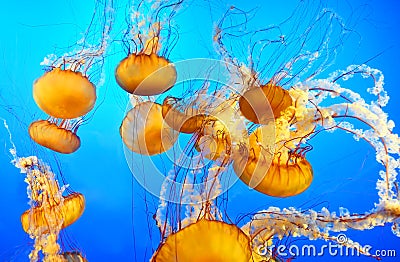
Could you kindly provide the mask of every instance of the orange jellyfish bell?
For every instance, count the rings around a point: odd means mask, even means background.
[[[202,126],[204,122],[208,118],[205,114],[201,114],[193,108],[189,108],[182,112],[174,106],[177,104],[177,99],[173,97],[168,97],[164,99],[162,106],[162,114],[165,122],[171,127],[175,130],[180,132],[189,134],[198,131]]]
[[[221,262],[229,261],[242,262],[249,262],[252,254],[249,237],[239,228],[235,225],[226,224],[224,222],[201,219],[201,220],[184,228],[176,233],[169,235],[164,243],[158,249],[151,259],[152,262],[202,262],[206,261]]]
[[[31,123],[28,130],[31,138],[37,143],[52,150],[60,153],[69,154],[75,152],[80,146],[80,139],[75,133],[71,131],[58,126],[57,125],[46,120],[39,120]]]
[[[49,115],[56,118],[67,119],[73,119],[87,114],[94,106],[96,99],[96,93],[95,86],[84,76],[79,72],[75,72],[71,70],[63,70],[59,68],[56,68],[51,71],[46,73],[34,82],[33,89],[33,96],[35,101],[40,108]]]
[[[269,139],[268,135],[270,126],[263,126],[256,129],[249,137],[249,143],[248,156],[244,157],[238,156],[234,157],[233,166],[235,172],[244,183],[264,194],[276,197],[286,197],[298,195],[306,190],[310,185],[313,179],[313,171],[311,165],[303,155],[291,153],[293,154],[288,153],[285,160],[285,153],[274,153],[274,149],[268,148],[264,148],[262,144],[269,144],[265,141]]]
[[[40,228],[48,228],[47,217],[49,212],[60,217],[64,220],[61,228],[65,228],[72,224],[81,217],[84,211],[85,207],[85,200],[83,195],[79,193],[74,193],[65,197],[64,198],[63,203],[60,208],[57,203],[54,203],[54,206],[50,206],[42,207],[43,206],[34,207],[33,209],[25,211],[21,216],[21,223],[24,231],[28,233],[31,230],[37,230],[41,231]]]
[[[266,85],[262,85],[261,87],[254,87],[246,91],[239,99],[239,106],[243,116],[254,123],[259,124],[266,124],[274,119],[279,117],[283,111],[292,105],[292,99],[288,91],[277,85],[270,83]]]
[[[165,58],[153,53],[150,54],[140,53],[138,54],[131,54],[120,62],[115,71],[115,77],[118,84],[126,91],[132,94],[144,96],[148,96],[160,94],[170,89],[175,84],[177,77],[177,73],[174,65]]]
[[[177,133],[163,121],[162,108],[159,104],[151,102],[144,102],[137,105],[127,113],[120,127],[120,134],[125,144],[131,151],[144,155],[151,155],[160,154],[166,151],[172,147],[177,139]]]

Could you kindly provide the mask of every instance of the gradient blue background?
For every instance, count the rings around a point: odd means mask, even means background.
[[[159,238],[151,215],[156,211],[157,201],[146,193],[133,179],[125,160],[121,141],[118,130],[123,117],[127,100],[123,91],[116,85],[113,74],[116,63],[126,55],[118,51],[108,58],[105,67],[106,76],[104,85],[98,89],[99,101],[105,101],[98,105],[95,117],[78,131],[83,146],[73,155],[59,155],[44,149],[37,149],[27,136],[27,127],[31,121],[44,116],[34,102],[31,95],[32,82],[43,73],[40,63],[47,54],[62,50],[66,51],[81,37],[80,33],[85,30],[93,11],[93,1],[62,0],[58,1],[24,1],[4,2],[0,11],[1,36],[0,43],[0,117],[7,120],[20,156],[38,154],[56,170],[59,163],[63,176],[75,191],[83,193],[86,197],[86,210],[81,219],[67,229],[63,237],[62,246],[79,248],[86,255],[89,261],[147,261],[156,247]],[[314,168],[315,179],[309,189],[301,195],[287,199],[272,198],[252,191],[238,182],[230,191],[227,211],[233,222],[241,215],[263,209],[269,206],[312,208],[319,210],[324,206],[335,212],[341,205],[355,213],[369,211],[377,200],[375,185],[381,166],[376,163],[373,149],[363,142],[355,142],[349,134],[339,133],[321,135],[311,142],[315,149],[307,155]],[[394,121],[400,124],[400,82],[399,78],[400,44],[400,5],[397,1],[358,0],[354,1],[327,1],[327,5],[332,7],[345,18],[361,11],[361,17],[354,27],[361,37],[345,42],[335,64],[327,72],[345,68],[348,64],[361,63],[383,51],[380,55],[367,64],[382,70],[385,76],[385,87],[391,98],[386,110]],[[187,58],[206,57],[212,50],[211,41],[212,25],[231,4],[244,10],[259,6],[259,25],[281,22],[293,10],[297,1],[225,1],[216,5],[221,9],[209,10],[206,1],[193,1],[175,17],[181,37],[170,58],[174,61]],[[11,146],[7,132],[0,124],[0,261],[26,261],[33,242],[21,228],[19,217],[28,207],[24,176],[9,163],[11,159],[8,151]],[[346,232],[347,236],[358,242],[371,245],[375,249],[396,249],[397,258],[387,258],[382,261],[400,261],[400,240],[391,233],[390,226],[362,232]],[[372,261],[367,257],[353,258],[324,256],[323,260],[350,261]],[[292,238],[288,241],[301,245],[313,243],[321,245],[321,241],[311,242]],[[117,19],[123,19],[126,10],[121,6],[117,6],[116,13]],[[323,258],[299,257],[297,261],[310,261]],[[113,33],[115,37],[122,28],[120,23]],[[399,134],[400,129],[397,125],[394,131]]]

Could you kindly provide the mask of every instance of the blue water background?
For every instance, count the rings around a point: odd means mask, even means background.
[[[27,127],[31,121],[45,116],[35,104],[32,97],[32,82],[44,73],[39,64],[48,53],[67,51],[81,36],[81,32],[85,30],[93,11],[93,1],[79,1],[73,0],[47,1],[8,1],[3,3],[0,12],[1,35],[0,46],[0,90],[1,102],[0,117],[6,119],[20,155],[38,154],[59,173],[57,162],[64,177],[73,190],[83,193],[86,198],[86,210],[81,219],[67,229],[61,246],[73,246],[82,251],[89,261],[147,261],[152,254],[159,238],[152,215],[156,210],[157,200],[146,194],[143,188],[135,182],[126,163],[118,130],[123,117],[127,100],[125,94],[116,84],[113,75],[116,64],[126,55],[122,52],[118,52],[109,57],[105,65],[105,84],[98,89],[99,102],[93,119],[78,130],[83,146],[73,155],[58,155],[44,149],[36,149],[27,134]],[[307,155],[313,166],[315,178],[310,188],[301,195],[286,199],[269,197],[250,190],[240,182],[230,190],[227,213],[234,222],[242,215],[273,206],[311,208],[319,210],[324,206],[335,212],[342,206],[355,213],[362,213],[373,208],[377,198],[375,185],[381,166],[376,162],[373,149],[364,142],[355,142],[350,135],[340,132],[318,136],[312,143],[314,150]],[[382,70],[385,76],[385,87],[391,98],[386,110],[394,121],[400,125],[400,82],[399,78],[400,44],[400,5],[397,1],[357,0],[353,1],[327,1],[342,17],[349,17],[362,9],[362,15],[355,25],[358,36],[346,41],[334,64],[327,72],[344,69],[347,65],[361,63],[384,51],[367,65]],[[181,37],[171,56],[172,60],[207,56],[212,51],[211,40],[213,21],[217,20],[230,5],[246,10],[258,6],[258,23],[267,25],[281,21],[293,11],[297,1],[226,1],[215,10],[209,10],[207,1],[195,1],[175,18]],[[11,157],[8,151],[11,146],[8,134],[0,123],[0,261],[26,261],[33,242],[22,229],[19,217],[28,207],[24,174],[10,164]],[[398,258],[387,258],[382,261],[400,261],[400,239],[392,234],[389,225],[368,231],[348,231],[345,235],[362,244],[369,244],[375,249],[396,249]],[[344,257],[324,256],[324,261],[373,261],[366,257]],[[314,242],[293,238],[288,241],[301,245]],[[299,257],[296,261],[311,261],[323,258]],[[118,17],[124,16],[124,7],[115,10]],[[364,92],[362,87],[355,86],[356,91]],[[323,241],[316,241],[315,245],[322,245]],[[400,129],[397,125],[394,130],[398,134]]]

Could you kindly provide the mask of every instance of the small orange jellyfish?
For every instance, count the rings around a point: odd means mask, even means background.
[[[45,207],[41,206],[34,207],[31,209],[24,212],[21,216],[21,223],[24,231],[28,233],[32,230],[36,230],[39,228],[44,228],[48,226],[48,217],[55,216],[63,220],[61,228],[62,229],[72,224],[79,219],[82,215],[84,211],[85,207],[85,200],[83,195],[79,193],[73,193],[63,198],[63,203],[60,208],[58,203],[55,202],[53,206],[51,204]]]
[[[123,41],[124,45],[127,49],[127,56],[119,62],[115,70],[115,78],[118,85],[128,93],[141,96],[149,96],[161,94],[173,87],[177,79],[177,72],[174,64],[169,61],[167,57],[178,38],[175,34],[172,25],[171,20],[177,12],[183,1],[177,1],[172,3],[165,1],[147,2],[141,1],[131,7],[132,11],[126,19],[128,22],[128,29],[124,36]]]
[[[162,114],[165,122],[171,127],[175,130],[184,133],[190,134],[200,130],[206,120],[212,118],[205,114],[199,113],[196,109],[191,107],[187,108],[182,112],[177,106],[177,98],[172,97],[168,96],[170,97],[165,98],[162,105]]]
[[[212,106],[213,110],[209,110],[209,108],[204,108],[200,104],[205,102],[208,97],[199,96],[197,100],[192,102],[187,105],[180,103],[184,100],[169,96],[164,99],[162,106],[162,112],[164,120],[173,129],[182,133],[193,134],[193,132],[195,141],[194,148],[199,152],[201,152],[203,157],[212,160],[216,160],[222,156],[226,159],[225,157],[230,155],[232,141],[230,135],[229,130],[220,117],[224,118],[224,114],[229,111],[223,102],[218,103],[218,105]]]
[[[226,261],[245,262],[250,261],[252,254],[249,237],[237,226],[214,220],[201,219],[201,220],[182,229],[175,233],[168,236],[164,243],[162,243],[150,261],[157,262],[169,262],[173,261],[186,262],[201,262],[205,261],[222,262]]]
[[[81,143],[80,138],[76,135],[76,131],[70,130],[62,126],[59,126],[47,120],[41,120],[31,123],[28,129],[30,137],[37,143],[54,151],[61,153],[67,154],[75,152],[79,148]]]
[[[175,84],[177,77],[177,73],[174,65],[164,57],[156,54],[160,47],[159,38],[160,31],[161,29],[159,23],[155,23],[152,28],[156,33],[148,39],[144,45],[142,50],[136,53],[131,53],[118,64],[115,71],[115,77],[119,86],[127,92],[135,95],[148,96],[160,94],[170,89]]]
[[[273,148],[263,148],[268,135],[269,130],[268,126],[263,126],[256,129],[249,137],[248,158],[240,156],[235,158],[233,162],[233,167],[236,173],[243,182],[260,192],[271,196],[280,197],[286,197],[298,195],[307,189],[310,185],[313,179],[313,172],[311,164],[307,161],[304,155],[298,153],[290,152],[286,153],[282,152],[275,153]]]
[[[135,95],[148,96],[160,94],[170,89],[175,84],[177,76],[177,73],[174,65],[165,58],[154,53],[147,53],[143,52],[131,54],[120,62],[115,71],[115,77],[118,84],[122,88],[127,92]]]
[[[131,151],[144,155],[151,155],[160,154],[171,148],[174,144],[177,138],[177,133],[164,122],[162,114],[162,106],[159,104],[147,101],[138,104],[128,112],[123,121],[120,128],[120,134],[125,144]]]
[[[288,91],[279,86],[272,83],[268,83],[267,85],[263,85],[260,87],[254,87],[246,91],[239,99],[239,106],[243,116],[254,123],[259,124],[266,124],[274,119],[279,117],[288,107],[292,105],[292,99]],[[273,116],[271,116],[270,110],[272,110]]]

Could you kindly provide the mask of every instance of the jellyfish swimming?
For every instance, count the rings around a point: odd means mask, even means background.
[[[294,103],[289,113],[283,115],[267,125],[261,125],[252,132],[244,149],[249,151],[249,159],[256,159],[252,166],[244,168],[253,171],[261,164],[269,163],[272,167],[262,169],[262,174],[255,178],[266,179],[252,186],[251,176],[242,179],[252,187],[266,194],[283,197],[299,194],[309,186],[313,177],[313,170],[305,155],[309,148],[299,146],[305,140],[311,140],[314,135],[324,135],[329,138],[330,133],[344,131],[356,140],[365,140],[375,150],[377,162],[384,167],[377,176],[376,188],[379,200],[372,209],[363,213],[351,213],[346,208],[341,208],[339,213],[333,212],[324,207],[319,212],[311,209],[304,210],[294,207],[284,208],[272,207],[252,213],[248,222],[239,228],[251,241],[253,261],[274,260],[273,254],[256,254],[255,247],[263,245],[274,237],[278,239],[289,236],[293,238],[305,237],[311,240],[319,239],[329,241],[368,256],[379,258],[364,248],[362,244],[350,239],[343,242],[334,234],[351,230],[365,230],[390,224],[394,235],[399,236],[400,203],[398,198],[399,194],[396,177],[399,166],[397,159],[400,154],[400,138],[392,132],[394,125],[382,108],[388,103],[388,96],[383,87],[383,76],[380,71],[364,65],[352,65],[345,69],[334,72],[326,79],[313,78],[296,84],[289,91]],[[157,259],[171,254],[177,256],[181,254],[172,252],[170,239],[174,239],[174,250],[180,250],[180,237],[186,229],[190,229],[205,210],[213,210],[215,216],[223,216],[225,211],[218,209],[221,204],[219,198],[207,198],[221,189],[222,172],[215,176],[211,184],[206,179],[198,197],[198,202],[178,206],[176,211],[171,210],[171,205],[166,207],[165,201],[161,201],[157,215],[158,224],[166,238],[152,258]],[[356,72],[364,79],[368,76],[375,84],[367,90],[370,95],[376,96],[376,100],[368,101],[359,94],[340,85],[340,81],[347,82],[349,72]],[[193,195],[193,184],[189,183],[175,194],[196,199]],[[281,178],[290,178],[294,180],[293,185],[287,180]],[[169,190],[161,192],[169,194],[176,191]],[[270,177],[272,173],[276,176],[275,180]],[[234,155],[233,162],[234,169],[236,160]],[[293,152],[291,148],[299,150]]]
[[[337,234],[384,228],[400,238],[400,195],[398,183],[400,140],[394,129],[395,125],[385,110],[389,97],[385,90],[383,73],[362,63],[331,72],[327,70],[350,32],[343,19],[326,7],[315,13],[309,6],[311,1],[301,1],[291,16],[281,23],[262,28],[252,28],[253,14],[230,5],[220,21],[215,21],[214,47],[226,72],[212,66],[203,69],[208,73],[201,76],[201,86],[191,82],[182,84],[179,62],[171,59],[170,52],[180,32],[171,21],[183,1],[172,2],[162,1],[135,1],[126,18],[130,24],[122,37],[126,56],[110,74],[131,100],[119,130],[124,147],[128,164],[136,179],[141,171],[145,181],[137,192],[133,177],[129,198],[111,183],[126,178],[124,173],[110,177],[109,167],[115,167],[115,173],[119,172],[121,154],[111,155],[99,145],[109,138],[103,134],[104,125],[119,123],[109,116],[100,119],[102,125],[97,133],[99,158],[93,151],[78,169],[87,177],[94,172],[90,187],[100,180],[107,181],[104,193],[111,205],[116,206],[113,198],[120,193],[128,202],[128,211],[121,217],[129,223],[116,227],[128,232],[129,240],[118,238],[100,252],[93,250],[101,259],[120,260],[119,254],[134,250],[137,262],[136,254],[155,261],[260,261],[282,261],[274,252],[260,253],[260,249],[290,238],[297,242],[317,240],[356,250],[361,254],[379,259],[377,255],[364,248],[368,241],[356,234],[342,243]],[[37,143],[60,153],[73,153],[81,146],[77,131],[95,107],[99,84],[95,81],[105,59],[119,53],[105,55],[111,23],[105,22],[101,34],[89,34],[89,39],[96,39],[102,34],[100,46],[86,46],[87,41],[79,42],[85,47],[58,58],[50,57],[43,63],[50,67],[34,84],[33,96],[38,106],[50,118],[33,122],[29,127],[29,135]],[[86,205],[89,212],[89,195],[70,191],[69,185],[60,185],[51,168],[36,157],[18,157],[13,153],[12,163],[21,170],[28,185],[29,209],[20,211],[15,218],[32,240],[33,249],[29,257],[31,261],[89,261],[78,248],[64,249],[62,236],[65,228],[80,224]],[[360,206],[369,199],[360,199],[360,188],[347,190],[341,197],[360,204],[353,210],[341,206],[336,210],[332,200],[315,190],[319,178],[328,177],[329,181],[343,181],[330,170],[323,173],[320,166],[336,158],[331,151],[332,143],[342,143],[332,139],[337,133],[349,138],[340,150],[346,151],[353,142],[366,145],[377,168],[357,177],[349,171],[345,174],[350,186],[356,179],[372,181],[375,194],[367,211]],[[95,233],[108,236],[106,230],[117,231],[113,220],[110,226],[89,234],[87,245],[92,246]],[[144,230],[128,230],[130,226],[143,227],[136,213],[138,209],[145,213]],[[227,73],[227,81],[211,84],[214,72],[221,75]],[[329,184],[323,184],[324,193],[340,194]],[[214,13],[216,3],[206,2]],[[192,61],[183,61],[182,67],[190,67]],[[108,10],[100,13],[109,21]],[[333,142],[324,147],[322,141]],[[351,78],[358,78],[354,87]],[[119,39],[112,39],[109,43],[117,43]]]
[[[70,69],[63,70],[56,66],[53,70],[46,72],[43,76],[36,80],[33,86],[33,97],[36,103],[44,112],[53,117],[63,119],[73,119],[87,114],[94,106],[96,99],[96,90],[94,85],[78,71],[74,71]]]
[[[78,41],[76,49],[58,57],[53,54],[47,56],[41,64],[46,67],[46,72],[33,83],[33,98],[40,109],[50,116],[47,120],[42,120],[34,121],[29,127],[29,133],[31,138],[38,144],[60,153],[69,154],[74,152],[80,148],[80,139],[77,134],[78,127],[85,121],[85,117],[93,108],[97,98],[96,91],[96,87],[93,81],[99,77],[98,72],[102,70],[101,65],[107,48],[109,35],[113,23],[112,1],[107,1],[95,8],[104,8],[104,14],[97,9],[92,18],[101,28],[101,32],[95,44],[89,42],[89,38],[88,34],[92,31],[98,30],[92,22],[82,39]],[[98,79],[99,84],[102,82]]]
[[[162,114],[162,105],[148,101],[138,104],[128,112],[123,121],[120,128],[120,134],[124,143],[131,151],[144,155],[151,155],[160,154],[171,148],[174,144],[177,138],[177,133],[164,122]]]
[[[158,1],[152,5],[142,2],[131,7],[131,12],[128,19],[128,29],[124,35],[123,40],[127,55],[117,66],[115,70],[115,78],[119,86],[131,95],[131,100],[134,108],[127,112],[120,128],[120,134],[125,145],[133,152],[146,155],[154,155],[163,153],[172,147],[176,140],[177,133],[163,121],[162,106],[151,101],[147,97],[161,94],[173,87],[177,78],[177,72],[175,66],[167,59],[168,53],[176,40],[173,33],[171,20],[182,2],[170,3],[162,1]],[[141,118],[142,123],[135,118]]]
[[[140,52],[131,54],[120,62],[115,71],[115,78],[120,87],[124,89],[126,92],[137,95],[146,96],[156,95],[164,92],[170,89],[175,84],[176,78],[176,70],[172,63],[165,58],[152,52],[148,54],[145,50]]]
[[[220,221],[202,219],[197,222],[187,226],[175,233],[168,236],[164,243],[161,244],[151,260],[155,262],[179,261],[183,262],[190,261],[196,262],[205,261],[230,261],[245,262],[250,261],[252,252],[250,246],[250,239],[235,225],[228,224]]]
[[[96,100],[96,91],[94,85],[85,77],[79,72],[75,72],[69,69],[63,70],[57,67],[49,72],[47,72],[40,78],[35,81],[33,88],[33,97],[39,107],[51,117],[47,120],[39,120],[32,123],[29,127],[29,133],[32,139],[37,143],[54,151],[67,154],[75,152],[80,146],[80,139],[76,134],[79,125],[79,121],[69,120],[81,117],[88,113],[93,107]]]
[[[383,110],[389,98],[383,87],[383,73],[364,64],[349,66],[343,70],[334,71],[326,78],[322,78],[319,74],[328,67],[331,56],[339,47],[333,43],[333,49],[321,44],[336,39],[340,42],[341,36],[330,35],[334,30],[327,30],[325,34],[316,34],[322,37],[316,46],[304,44],[311,40],[301,34],[277,43],[288,50],[298,52],[289,57],[284,51],[271,52],[286,61],[274,65],[259,62],[263,56],[256,53],[259,42],[251,42],[248,49],[228,51],[223,39],[233,36],[243,42],[243,24],[239,23],[237,35],[231,33],[233,19],[226,19],[229,26],[217,28],[216,42],[220,45],[222,58],[234,63],[238,60],[235,54],[249,49],[253,54],[243,56],[253,58],[248,67],[242,63],[237,63],[237,72],[232,73],[232,86],[238,86],[238,94],[227,96],[225,100],[234,100],[231,118],[237,117],[238,111],[245,120],[248,139],[244,139],[243,133],[231,128],[229,116],[225,115],[224,122],[232,140],[232,153],[228,162],[232,163],[235,173],[248,185],[265,194],[277,197],[288,197],[298,195],[308,189],[314,177],[319,175],[313,171],[312,163],[306,155],[311,151],[318,151],[318,146],[312,144],[315,136],[323,136],[328,139],[332,132],[343,132],[353,137],[357,141],[362,140],[368,143],[375,152],[376,160],[384,168],[376,174],[376,185],[378,200],[367,212],[352,212],[342,207],[339,214],[324,207],[318,211],[311,209],[270,207],[256,212],[246,218],[250,221],[239,228],[250,238],[252,248],[269,241],[274,237],[278,239],[288,236],[328,241],[355,250],[364,255],[379,258],[364,248],[362,244],[350,239],[343,243],[335,234],[352,230],[362,231],[381,226],[389,225],[396,236],[400,236],[399,230],[400,208],[398,184],[396,178],[399,169],[400,141],[398,135],[393,132],[394,123]],[[161,231],[163,241],[153,258],[158,258],[158,252],[170,253],[168,238],[174,238],[175,250],[179,250],[178,234],[198,221],[208,207],[219,217],[226,215],[226,208],[219,197],[211,198],[221,192],[221,180],[228,168],[213,160],[214,169],[223,168],[223,172],[215,172],[203,166],[205,174],[197,194],[193,196],[197,176],[187,176],[187,184],[182,185],[178,190],[165,190],[174,178],[174,174],[167,176],[165,187],[160,192],[161,198],[157,216],[157,224]],[[267,121],[253,121],[243,113],[239,104],[240,98],[257,83],[263,74],[271,74],[263,79],[272,79],[282,94],[272,109]],[[306,27],[309,32],[318,30],[322,27],[339,25],[339,32],[343,33],[344,24],[328,10],[324,9]],[[360,94],[348,87],[346,81],[355,77],[370,81],[366,94]],[[182,203],[175,206],[167,204],[165,200],[172,193],[179,195]],[[275,259],[268,254],[258,254],[256,261],[266,261]],[[187,108],[180,109],[180,113],[191,110],[192,104],[187,101]],[[263,30],[247,34],[255,39],[257,34],[263,35]],[[273,42],[273,39],[265,39],[264,48]],[[303,41],[300,50],[297,48],[299,39]],[[183,204],[187,199],[198,200],[190,203]],[[300,7],[307,8],[306,3],[301,2]],[[237,134],[243,134],[243,139],[237,139]],[[263,65],[271,70],[262,71]],[[265,99],[268,103],[275,102],[271,99]],[[231,7],[227,14],[236,8]],[[299,30],[296,23],[294,30]],[[254,69],[253,65],[260,65]]]
[[[76,135],[76,131],[70,130],[62,124],[58,125],[47,120],[39,120],[31,123],[28,130],[31,138],[37,143],[54,151],[61,153],[67,154],[75,152],[79,148],[81,143],[80,138]]]
[[[267,195],[278,197],[287,197],[297,195],[301,193],[309,187],[313,179],[313,172],[312,167],[303,154],[299,152],[287,152],[286,155],[281,152],[276,153],[274,148],[267,148],[263,146],[267,144],[265,140],[270,139],[269,134],[271,134],[271,127],[265,126],[261,126],[254,131],[249,137],[249,148],[244,148],[245,152],[239,151],[239,154],[233,163],[233,167],[236,173],[242,181],[254,189]]]
[[[171,127],[175,130],[181,132],[179,133],[184,133],[189,134],[194,133],[200,129],[205,121],[211,117],[201,113],[193,107],[185,107],[183,112],[180,111],[178,98],[173,97],[169,96],[164,99],[162,106],[162,114],[165,122]]]
[[[40,205],[33,207],[33,209],[25,211],[21,216],[21,223],[23,228],[25,232],[29,233],[40,228],[46,227],[48,223],[48,217],[53,213],[63,221],[61,228],[62,229],[70,225],[79,219],[83,213],[85,207],[85,203],[84,196],[79,193],[74,193],[62,198],[63,203],[61,207],[53,200],[55,204],[51,204],[47,207]]]
[[[339,41],[340,37],[328,33],[319,35],[316,42],[307,35],[301,35],[299,28],[285,22],[275,26],[242,32],[241,25],[232,23],[236,17],[245,17],[249,14],[232,6],[224,15],[215,28],[214,40],[223,59],[236,66],[237,70],[232,73],[232,85],[236,87],[238,95],[234,98],[239,112],[245,119],[249,121],[247,129],[249,136],[248,140],[238,141],[237,147],[233,148],[232,160],[235,172],[248,186],[268,195],[278,197],[285,197],[294,196],[302,193],[310,186],[313,179],[313,173],[312,164],[306,158],[306,153],[310,151],[312,147],[308,144],[310,139],[317,133],[316,126],[311,123],[304,124],[303,106],[307,98],[300,95],[295,85],[297,81],[301,81],[301,77],[310,78],[324,70],[337,45],[330,49],[323,45],[318,45],[317,42]],[[310,24],[305,23],[300,26],[311,32],[316,31],[325,21],[328,25],[335,26],[336,20],[329,20],[329,14],[321,13],[319,20],[315,21],[311,18],[306,17],[302,19],[310,19]],[[243,50],[249,50],[244,56],[241,49],[228,49],[236,39],[241,39],[238,45],[243,46]],[[285,30],[290,33],[287,38],[282,38],[281,33]],[[298,13],[293,13],[292,17],[297,17]],[[243,36],[239,38],[233,37],[239,34]],[[298,46],[300,39],[302,44],[299,49]],[[299,10],[305,7],[300,4]],[[339,29],[344,25],[339,24]],[[247,49],[247,45],[252,48]]]
[[[73,192],[63,197],[66,186],[60,187],[54,174],[48,166],[35,156],[25,157],[18,157],[14,147],[11,151],[14,158],[13,163],[21,172],[26,174],[25,182],[28,184],[28,195],[31,207],[21,215],[21,222],[23,230],[34,240],[33,250],[29,254],[30,261],[37,261],[41,258],[45,261],[64,261],[65,256],[61,252],[61,248],[59,244],[60,232],[63,228],[67,227],[77,221],[83,213],[85,208],[85,202],[83,194]]]
[[[239,104],[240,110],[244,117],[256,124],[266,124],[273,119],[280,117],[282,112],[292,105],[292,100],[290,96],[288,91],[279,86],[272,83],[268,83],[267,85],[263,85],[259,87],[254,87],[248,90],[241,96],[239,100]],[[270,106],[273,114],[273,116],[270,115],[269,108],[266,107],[267,103]]]
[[[63,230],[76,222],[83,215],[85,208],[85,196],[81,193],[73,191],[66,182],[60,169],[61,184],[50,166],[36,156],[20,157],[17,153],[17,148],[13,140],[12,134],[6,120],[2,119],[6,130],[9,136],[9,142],[12,146],[9,150],[12,165],[19,169],[27,185],[26,190],[29,208],[20,215],[20,220],[21,230],[27,234],[32,241],[32,247],[29,253],[29,261],[33,262],[38,261],[87,261],[85,257],[76,244],[71,242],[67,235]],[[66,251],[71,249],[75,251]]]
[[[131,21],[123,40],[124,44],[127,48],[128,55],[117,66],[115,70],[115,78],[119,86],[127,92],[131,94],[142,96],[151,96],[163,93],[173,87],[177,78],[177,72],[174,65],[166,58],[168,51],[168,46],[173,45],[170,41],[174,42],[174,37],[170,21],[183,1],[172,3],[162,1],[158,1],[150,7],[144,2],[139,3],[136,7],[132,6],[132,14],[126,19]]]

